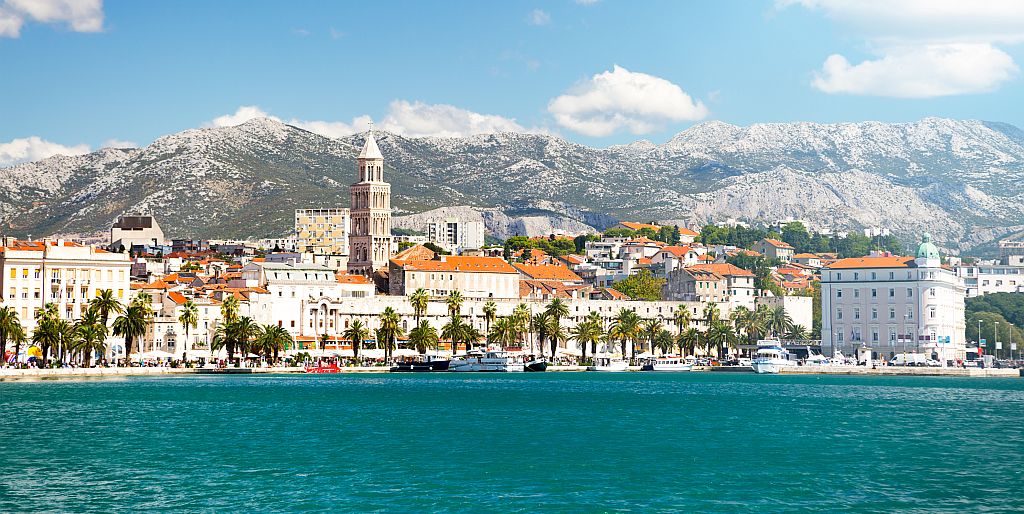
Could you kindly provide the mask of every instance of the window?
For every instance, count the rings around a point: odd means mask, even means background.
[[[873,298],[877,297],[877,289],[872,288],[871,291],[871,297]]]
[[[10,273],[10,277],[11,279],[15,279],[17,275],[17,269],[15,268],[11,268]]]
[[[877,309],[876,307],[872,307],[871,312],[871,319],[875,320],[876,319],[878,318],[878,314]]]
[[[859,280],[859,274],[858,272],[854,272],[853,276],[853,280]]]
[[[837,308],[836,315],[836,316],[838,320],[842,320],[843,318],[843,313],[842,308]]]
[[[878,342],[879,340],[879,334],[877,330],[872,330],[872,342]]]
[[[855,307],[854,310],[854,319],[860,319],[860,311],[859,307]]]
[[[889,274],[889,280],[894,280],[894,272],[890,271]]]
[[[836,280],[842,280],[842,274],[841,272],[837,272],[836,275]]]
[[[844,340],[844,335],[843,331],[840,330],[837,334],[837,342],[842,343]]]
[[[894,298],[895,296],[895,289],[893,288],[889,288],[889,296],[890,298]]]
[[[911,288],[907,288],[906,293],[907,298],[912,298],[913,296],[913,289]]]
[[[929,291],[929,296],[934,297],[936,296],[936,289],[934,288],[930,288]]]
[[[859,292],[860,292],[859,289],[854,289],[854,296],[855,298],[859,298],[860,297]]]
[[[929,318],[934,319],[936,316],[936,311],[934,308],[930,308],[929,311]]]
[[[913,313],[913,309],[908,308],[908,310],[906,316],[908,320],[912,320],[914,318]]]
[[[838,298],[842,298],[842,289],[837,289],[836,293],[836,297]]]
[[[895,319],[896,312],[894,307],[890,307],[889,310],[889,319]]]
[[[876,280],[877,278],[876,272],[871,272],[871,280]]]

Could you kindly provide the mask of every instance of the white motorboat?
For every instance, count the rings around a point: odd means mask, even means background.
[[[475,350],[469,352],[465,355],[453,358],[448,366],[448,371],[465,372],[525,372],[524,355],[520,352],[507,352],[503,350],[489,350],[485,352]]]
[[[758,348],[755,357],[751,362],[751,366],[756,373],[763,374],[772,374],[779,373],[782,369],[796,366],[796,362],[790,359],[790,353],[784,349],[779,341],[775,340],[764,340],[758,342]]]
[[[628,363],[622,359],[608,356],[599,356],[594,358],[594,362],[593,365],[587,367],[587,371],[614,372],[625,372],[628,368]]]
[[[655,358],[651,358],[642,366],[641,371],[670,372],[692,371],[693,364],[688,362],[682,357],[669,355]]]

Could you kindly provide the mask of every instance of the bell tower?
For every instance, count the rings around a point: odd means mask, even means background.
[[[384,159],[376,142],[371,127],[363,147],[357,159],[357,182],[350,186],[351,227],[349,239],[349,250],[348,273],[368,276],[372,275],[374,271],[387,265],[391,255],[392,238],[391,231],[391,185],[383,180]]]

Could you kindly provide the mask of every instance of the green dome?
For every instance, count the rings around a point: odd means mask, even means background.
[[[931,237],[929,233],[925,233],[922,238],[922,242],[919,246],[917,252],[917,258],[938,259],[940,258],[938,249],[931,241]]]

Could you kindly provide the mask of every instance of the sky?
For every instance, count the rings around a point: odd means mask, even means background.
[[[912,121],[930,116],[1001,121],[1024,127],[1024,2],[1015,0],[958,1],[948,0],[825,0],[705,1],[582,0],[481,2],[468,0],[355,2],[228,0],[190,1],[0,0],[0,167],[60,154],[80,154],[106,146],[144,146],[160,136],[187,129],[237,124],[257,116],[269,116],[334,138],[375,127],[412,136],[452,136],[503,131],[543,132],[599,148],[644,139],[660,143],[694,124],[713,119],[740,125],[764,122]]]

